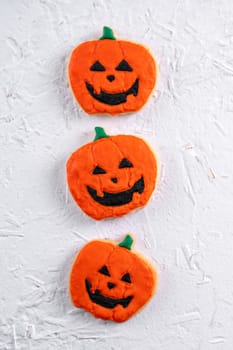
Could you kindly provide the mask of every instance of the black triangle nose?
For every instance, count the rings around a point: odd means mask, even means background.
[[[111,178],[111,180],[113,183],[117,183],[118,181],[119,180],[115,177]]]
[[[115,80],[115,76],[113,75],[107,75],[107,79],[111,82]]]
[[[115,287],[115,284],[111,282],[107,282],[109,283],[107,284],[109,289],[111,289]]]

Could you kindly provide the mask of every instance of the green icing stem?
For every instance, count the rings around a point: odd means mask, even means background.
[[[116,40],[116,37],[115,37],[112,29],[106,26],[104,26],[103,29],[103,33],[101,37],[98,39],[101,40],[107,39]]]
[[[95,130],[96,134],[94,140],[94,141],[98,140],[102,138],[107,138],[110,136],[106,134],[105,130],[101,127],[97,127],[99,126],[95,127]]]
[[[130,250],[131,250],[131,247],[133,243],[133,239],[129,234],[127,235],[126,236],[123,241],[118,244],[118,246],[126,248]]]

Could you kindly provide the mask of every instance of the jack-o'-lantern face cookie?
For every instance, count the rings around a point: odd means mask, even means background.
[[[118,245],[111,241],[103,241],[99,240],[93,241],[84,246],[77,256],[73,264],[70,276],[70,283],[69,288],[72,301],[75,306],[82,308],[91,313],[96,317],[106,320],[112,320],[117,322],[121,322],[125,321],[133,315],[146,304],[153,294],[156,288],[157,282],[157,275],[155,270],[150,263],[140,256],[130,250],[133,241],[131,236],[127,235],[124,240]]]
[[[111,29],[104,26],[104,32],[102,37],[98,40],[85,42],[76,47],[72,52],[68,66],[68,70],[70,86],[75,98],[84,110],[89,114],[106,114],[115,115],[139,110],[146,102],[150,95],[155,85],[157,76],[157,66],[149,50],[142,45],[127,41],[120,40],[116,40]]]
[[[148,201],[155,187],[157,175],[157,161],[152,151],[145,141],[135,136],[127,135],[108,136],[102,128],[96,127],[96,136],[94,141],[83,146],[72,154],[67,163],[67,178],[70,191],[73,197],[76,202],[86,214],[97,220],[109,217],[118,217],[124,215],[137,208],[144,206]]]

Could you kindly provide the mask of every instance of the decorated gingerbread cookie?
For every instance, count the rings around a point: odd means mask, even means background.
[[[127,235],[123,241],[117,245],[111,241],[104,241],[98,240],[92,241],[83,247],[75,259],[71,271],[69,288],[72,301],[75,306],[82,308],[91,313],[96,317],[106,320],[112,320],[118,322],[126,321],[147,303],[154,293],[157,283],[157,273],[150,263],[137,254],[131,251],[131,247],[133,240],[131,236]]]
[[[138,111],[145,104],[151,93],[155,85],[157,76],[157,67],[156,63],[148,49],[141,45],[136,43],[116,39],[111,29],[104,26],[102,37],[96,40],[85,42],[76,47],[72,52],[68,66],[69,82],[74,96],[84,110],[89,114],[106,114],[115,115],[125,113]]]
[[[75,201],[85,213],[93,218],[98,220],[110,217],[118,217],[126,214],[137,208],[144,206],[148,201],[156,185],[157,173],[157,161],[152,151],[148,145],[143,139],[130,135],[126,135],[108,136],[101,127],[96,127],[96,136],[94,141],[83,146],[74,152],[69,159],[67,163],[67,178],[70,191]]]

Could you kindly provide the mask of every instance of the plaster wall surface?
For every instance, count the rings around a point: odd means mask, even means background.
[[[233,214],[233,34],[233,2],[229,0],[164,1],[64,0],[2,0],[0,6],[0,314],[0,349],[7,350],[125,349],[168,350],[231,350],[233,346]],[[75,149],[93,138],[95,125],[103,126],[112,134],[124,133],[134,134],[144,138],[150,143],[160,159],[161,170],[158,186],[148,206],[120,219],[97,222],[84,215],[75,204],[67,189],[65,174],[66,160]],[[86,115],[75,102],[68,87],[66,69],[69,53],[80,42],[97,38],[101,35],[103,25],[111,26],[121,38],[143,43],[151,49],[159,64],[158,85],[147,105],[135,114],[116,117]],[[95,319],[89,314],[72,306],[67,288],[69,271],[75,255],[87,241],[98,238],[120,240],[126,232],[133,232],[137,240],[135,248],[147,256],[156,265],[159,272],[159,285],[157,294],[143,310],[126,323],[118,324]]]

